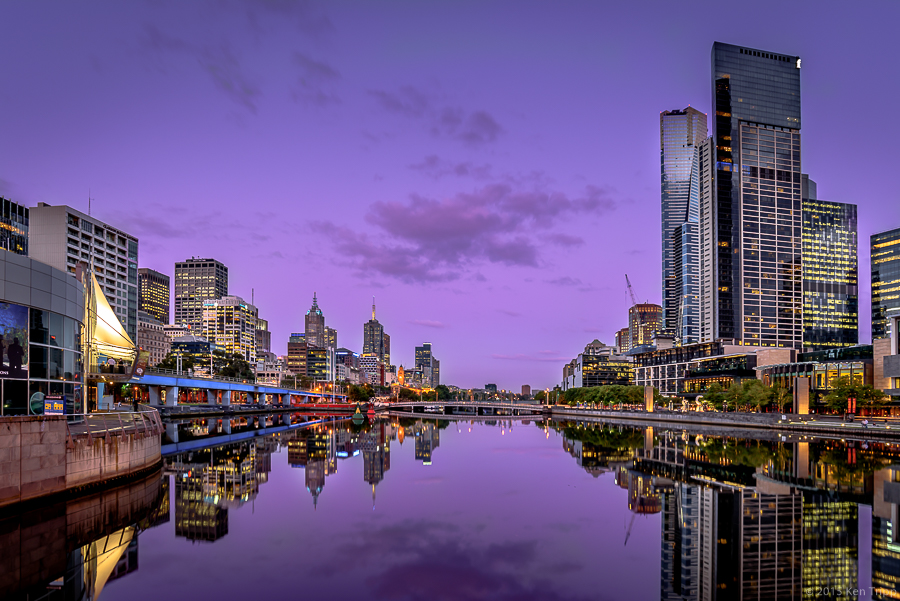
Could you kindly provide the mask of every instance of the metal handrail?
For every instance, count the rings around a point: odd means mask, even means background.
[[[141,411],[118,411],[81,414],[71,414],[66,416],[67,436],[70,445],[74,438],[104,438],[109,441],[110,436],[119,436],[124,434],[141,432],[160,435],[165,431],[158,411],[146,405],[140,405]]]

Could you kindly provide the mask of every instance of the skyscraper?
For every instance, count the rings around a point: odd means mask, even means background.
[[[426,342],[421,346],[417,346],[415,350],[415,355],[416,359],[415,366],[417,370],[421,370],[423,374],[423,385],[430,387],[435,387],[440,384],[440,372],[439,361],[433,356],[431,342]]]
[[[305,335],[307,345],[322,348],[326,347],[326,338],[325,319],[323,314],[318,305],[315,291],[312,306],[307,312],[305,318]]]
[[[712,236],[703,247],[711,266],[709,273],[716,283],[709,287],[715,297],[713,338],[733,338],[743,345],[800,348],[802,344],[802,215],[800,153],[800,61],[799,57],[762,51],[716,42],[712,49],[712,100],[715,112],[712,135],[715,145],[715,184],[705,192],[714,196],[707,205],[713,210],[700,218],[708,220]]]
[[[175,264],[174,313],[174,324],[187,324],[196,332],[203,330],[203,301],[220,299],[228,295],[228,268],[220,262],[210,258],[193,258]]]
[[[372,312],[371,319],[364,324],[363,339],[363,354],[372,355],[378,358],[382,363],[389,364],[390,360],[390,339],[388,335],[384,333],[383,325],[376,319],[375,301],[373,297]]]
[[[804,195],[802,212],[803,226],[802,242],[803,266],[803,347],[818,350],[858,344],[858,279],[857,256],[857,205],[817,200],[814,183]]]
[[[632,350],[638,347],[653,344],[653,335],[662,329],[662,306],[650,303],[639,303],[629,308],[629,349]]]
[[[249,363],[255,363],[257,357],[256,330],[258,311],[254,305],[245,302],[242,298],[235,296],[226,296],[219,299],[203,301],[203,335],[209,342],[214,344],[228,355],[239,354]]]
[[[150,268],[138,268],[138,301],[139,311],[145,312],[164,324],[169,324],[170,288],[170,277]]]
[[[28,239],[28,252],[30,257],[58,269],[74,273],[79,261],[90,265],[102,290],[119,321],[132,341],[136,341],[138,325],[138,238],[70,207],[63,205],[52,206],[42,202],[29,210]]]
[[[891,334],[888,316],[900,314],[900,228],[871,235],[871,250],[872,322],[872,336],[873,340],[887,337]]]
[[[699,262],[697,242],[699,223],[700,181],[700,149],[707,136],[707,116],[694,108],[689,107],[683,110],[666,111],[660,114],[661,180],[661,203],[663,328],[677,335],[685,344],[699,341],[698,318],[699,313],[697,281]]]

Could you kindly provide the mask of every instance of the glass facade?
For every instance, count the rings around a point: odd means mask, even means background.
[[[713,223],[716,320],[714,338],[735,338],[743,345],[799,348],[802,343],[801,179],[800,166],[800,58],[724,44],[716,42],[712,51],[715,159],[715,190]]]
[[[139,268],[138,272],[139,284],[139,310],[148,313],[165,325],[169,323],[170,283],[169,276],[148,268]]]
[[[858,277],[857,254],[857,205],[824,201],[804,198],[802,211],[803,227],[802,243],[803,261],[803,347],[817,350],[858,344]]]
[[[888,316],[900,314],[900,228],[871,235],[871,255],[872,315],[872,335],[873,341],[890,336]]]
[[[201,259],[193,258],[182,262],[175,264],[174,301],[174,323],[180,325],[188,324],[195,332],[203,329],[203,301],[219,299],[228,295],[228,267],[213,259]]]
[[[28,237],[29,209],[5,198],[0,197],[0,248],[24,256],[28,256]]]
[[[660,114],[661,178],[661,238],[662,256],[663,328],[680,336],[687,342],[695,342],[695,331],[682,332],[682,315],[690,313],[689,323],[696,321],[697,289],[689,284],[691,277],[696,278],[697,263],[696,244],[678,244],[683,235],[682,227],[685,223],[694,224],[691,236],[696,236],[696,226],[699,222],[700,182],[700,148],[707,136],[707,119],[705,114],[688,106],[685,110],[666,111]]]

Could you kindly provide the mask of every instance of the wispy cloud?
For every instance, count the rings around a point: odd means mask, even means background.
[[[410,320],[409,323],[416,325],[432,328],[438,329],[442,329],[447,328],[445,324],[439,321],[425,320],[417,319],[415,320]]]
[[[340,103],[340,99],[337,95],[334,88],[337,81],[341,79],[340,73],[327,63],[313,59],[303,53],[295,52],[292,61],[299,71],[297,81],[292,91],[292,96],[296,102],[307,105],[322,107]]]

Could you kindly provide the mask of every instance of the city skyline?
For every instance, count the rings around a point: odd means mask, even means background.
[[[710,115],[709,54],[714,41],[780,52],[803,59],[803,169],[823,190],[822,198],[858,205],[858,239],[900,226],[900,201],[886,174],[890,173],[888,135],[832,116],[860,103],[853,90],[866,89],[868,102],[883,103],[900,91],[900,83],[888,78],[876,90],[867,85],[889,71],[889,7],[831,14],[811,4],[783,9],[810,26],[783,36],[759,29],[764,19],[746,15],[726,30],[695,35],[730,12],[649,15],[641,8],[570,5],[549,25],[546,7],[519,8],[514,26],[505,27],[513,5],[501,3],[480,7],[354,7],[298,3],[296,14],[268,12],[259,5],[125,6],[93,7],[6,5],[0,13],[12,27],[4,113],[18,116],[7,123],[7,143],[0,152],[0,195],[33,208],[38,202],[69,205],[91,216],[139,237],[140,265],[174,277],[173,265],[189,256],[214,257],[229,267],[229,293],[251,299],[269,322],[274,352],[285,355],[289,333],[302,331],[308,299],[317,291],[344,346],[362,351],[361,328],[373,293],[379,297],[379,320],[391,333],[396,365],[409,363],[415,346],[431,339],[445,362],[444,382],[469,387],[492,381],[507,389],[553,386],[561,366],[594,338],[611,345],[628,316],[623,273],[629,273],[639,300],[661,304],[658,217],[659,205],[659,112],[691,106]],[[869,256],[865,244],[859,244],[859,342],[870,340]],[[850,30],[869,28],[866,46],[819,36],[834,19]],[[634,98],[629,89],[650,80],[654,87]],[[638,23],[648,34],[631,39]]]

